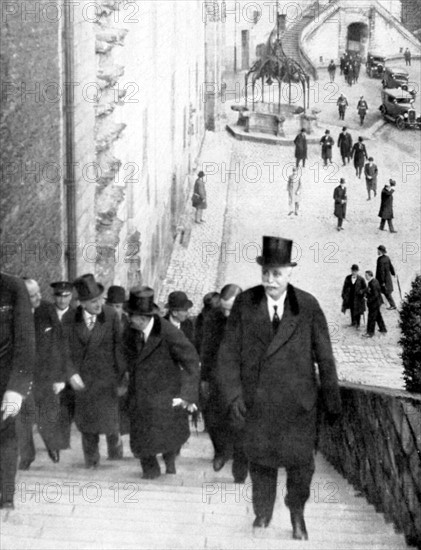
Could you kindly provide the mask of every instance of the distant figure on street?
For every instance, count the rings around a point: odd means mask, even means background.
[[[321,151],[321,155],[324,162],[324,163],[325,168],[328,164],[328,160],[331,164],[332,162],[332,146],[334,145],[334,141],[332,137],[330,135],[330,131],[326,129],[325,134],[322,138],[321,137],[320,143],[322,147]]]
[[[361,60],[357,58],[354,63],[354,79],[357,84],[358,82],[360,73],[361,65]]]
[[[376,322],[378,325],[380,333],[386,333],[387,331],[380,309],[383,302],[381,294],[379,282],[373,276],[373,272],[369,270],[365,272],[365,277],[368,283],[367,285],[366,292],[368,312],[367,331],[362,337],[370,338],[374,337]]]
[[[344,121],[346,109],[348,106],[348,101],[346,97],[341,93],[337,101],[338,110],[339,114],[339,119]]]
[[[337,144],[340,149],[341,159],[342,157],[343,166],[347,165],[346,164],[346,159],[350,163],[351,156],[352,152],[352,147],[353,143],[351,134],[347,131],[347,127],[342,127],[342,131],[339,135]]]
[[[382,294],[384,294],[390,306],[386,309],[393,310],[397,309],[392,295],[393,291],[393,285],[392,276],[395,276],[395,271],[390,259],[386,254],[387,250],[382,244],[377,248],[378,255],[376,271],[376,279],[378,280]]]
[[[404,56],[407,67],[408,65],[411,66],[411,53],[409,49],[410,48],[406,48],[405,53],[404,51]]]
[[[359,100],[357,106],[357,111],[360,118],[360,126],[362,126],[368,109],[368,105],[366,101],[362,95]]]
[[[385,226],[386,220],[387,222],[391,233],[397,233],[394,228],[393,223],[394,214],[393,211],[393,194],[395,190],[396,180],[390,179],[388,184],[386,184],[382,191],[381,196],[381,203],[379,213],[378,215],[381,219],[380,225],[379,229],[383,231]]]
[[[305,167],[305,163],[307,159],[307,146],[306,131],[303,127],[299,134],[294,138],[295,150],[296,166],[298,169],[301,159],[303,163],[303,167]]]
[[[334,199],[334,214],[337,218],[337,230],[340,231],[344,229],[342,226],[343,221],[346,217],[347,197],[347,191],[345,185],[345,179],[341,177],[339,186],[335,188],[333,197]]]
[[[348,275],[345,279],[342,291],[342,313],[345,313],[347,309],[350,309],[351,319],[351,326],[358,328],[360,327],[360,321],[361,315],[363,315],[365,311],[365,295],[366,283],[363,277],[359,275],[359,269],[358,265],[354,264],[351,267],[351,275]]]
[[[348,85],[351,87],[355,80],[355,70],[353,62],[350,62],[348,65],[347,80]]]
[[[342,75],[343,74],[346,62],[345,56],[344,54],[340,56],[340,75]]]
[[[207,200],[205,184],[204,180],[205,174],[203,171],[199,171],[194,187],[192,201],[192,206],[196,209],[195,220],[196,223],[204,223],[203,216],[203,210],[207,208]]]
[[[357,143],[355,143],[352,150],[352,154],[354,161],[354,165],[356,172],[356,176],[361,179],[361,174],[364,167],[365,162],[368,157],[366,147],[364,143],[363,137],[360,136]]]
[[[198,315],[197,314],[194,330],[195,339],[194,337],[196,351],[200,354],[203,339],[203,335],[204,325],[206,318],[210,312],[219,307],[220,303],[220,294],[214,291],[212,292],[208,292],[203,298],[203,305],[202,309]]]
[[[328,67],[328,73],[330,78],[330,82],[334,82],[335,80],[336,68],[336,64],[335,64],[333,59],[332,59],[329,64]]]
[[[289,216],[294,214],[298,216],[299,207],[301,190],[301,177],[299,176],[297,168],[294,167],[291,174],[288,179],[287,187],[289,202]]]
[[[368,161],[369,162],[365,164],[364,171],[368,196],[368,201],[371,200],[371,192],[373,192],[375,198],[377,194],[377,184],[378,168],[374,161],[373,157],[369,157]]]

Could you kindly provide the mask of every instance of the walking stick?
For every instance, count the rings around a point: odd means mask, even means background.
[[[399,279],[398,275],[396,275],[397,283],[398,287],[401,300],[403,299],[402,297],[402,293]]]

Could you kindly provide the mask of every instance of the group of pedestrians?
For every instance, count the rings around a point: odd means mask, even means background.
[[[346,52],[340,56],[340,74],[344,76],[345,80],[348,84],[350,86],[358,82],[362,61],[361,55],[359,53],[351,52]],[[332,59],[331,64],[334,63]]]
[[[357,107],[357,111],[360,121],[360,126],[363,126],[364,122],[367,112],[368,108],[368,104],[364,97],[365,96],[361,96],[358,102]],[[346,109],[349,105],[348,101],[345,95],[341,93],[337,101],[338,111],[340,120],[345,120]]]

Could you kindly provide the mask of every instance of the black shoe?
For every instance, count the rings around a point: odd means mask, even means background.
[[[161,473],[160,470],[152,469],[153,470],[148,470],[143,472],[142,478],[145,479],[155,479],[159,477],[160,477]]]
[[[239,484],[244,484],[246,480],[246,477],[235,477],[234,479],[234,483]]]
[[[395,230],[391,230],[390,233],[397,233],[397,231]]]
[[[98,469],[99,463],[97,462],[89,462],[85,463],[85,469],[91,469],[95,470]]]
[[[19,470],[23,470],[25,471],[29,470],[33,460],[25,460],[21,459],[18,468]]]
[[[218,456],[216,456],[213,460],[213,468],[215,472],[217,472],[221,470],[224,466],[226,462],[226,458],[220,455]]]
[[[5,501],[4,502],[0,500],[0,509],[7,509],[12,510],[15,508],[14,505],[13,501],[9,500]]]
[[[362,335],[362,338],[373,338],[373,336],[375,335],[366,333]]]
[[[52,461],[54,463],[58,463],[60,460],[60,454],[58,450],[54,450],[48,449],[48,455]]]
[[[253,528],[265,528],[269,525],[270,521],[266,516],[256,516],[256,517],[253,523]]]
[[[298,540],[308,540],[308,534],[307,532],[302,509],[299,511],[291,511],[290,513],[291,517],[291,521],[293,529],[293,539]]]
[[[170,456],[163,455],[164,460],[166,467],[166,474],[176,474],[175,460],[176,454],[174,453],[170,453]]]
[[[387,330],[379,330],[380,333],[386,334],[387,332]]]

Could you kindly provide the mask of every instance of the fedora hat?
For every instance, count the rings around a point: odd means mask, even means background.
[[[72,292],[73,288],[73,284],[69,282],[65,281],[61,281],[57,282],[54,282],[50,284],[50,286],[53,290],[53,294],[58,296],[61,295],[70,295]]]
[[[263,236],[263,248],[262,255],[256,258],[256,262],[263,267],[295,267],[297,263],[291,261],[291,256],[293,241],[281,238],[270,236]]]
[[[114,286],[110,286],[107,292],[107,303],[112,304],[121,304],[125,302],[126,300],[125,289],[123,288],[124,287],[112,285]]]
[[[189,300],[186,294],[182,291],[174,291],[169,294],[168,298],[168,302],[165,307],[171,310],[186,310],[190,309],[193,305],[192,301]]]
[[[79,301],[85,301],[94,299],[101,295],[104,291],[104,286],[101,284],[96,282],[93,274],[86,274],[74,280],[73,285],[77,292]]]
[[[159,308],[154,302],[154,292],[152,288],[145,286],[137,286],[130,289],[129,300],[125,304],[124,309],[130,314],[134,314],[146,316],[152,316],[159,312]]]
[[[384,245],[379,245],[378,248],[379,251],[383,253],[386,253],[387,251]]]

